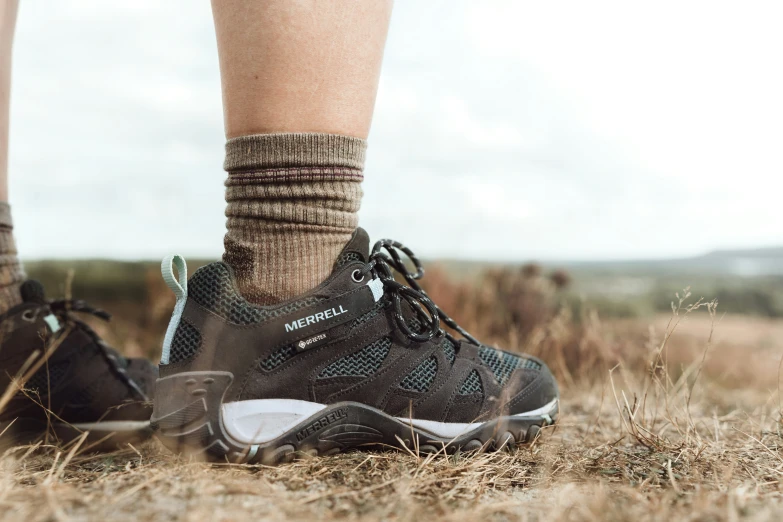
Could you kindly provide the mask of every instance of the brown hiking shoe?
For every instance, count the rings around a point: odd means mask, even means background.
[[[417,282],[424,273],[412,252],[394,241],[378,241],[370,253],[367,232],[358,228],[326,281],[308,293],[274,306],[257,306],[246,301],[237,290],[231,268],[220,261],[201,268],[186,282],[184,261],[177,256],[163,261],[164,278],[179,297],[164,345],[152,422],[159,438],[173,451],[206,451],[210,457],[232,461],[274,463],[293,458],[297,453],[328,454],[356,447],[402,446],[424,452],[493,449],[533,440],[541,428],[555,421],[558,411],[558,387],[543,361],[484,346],[462,329],[429,299]],[[411,274],[400,256],[405,253],[417,269]],[[173,277],[172,261],[178,264],[179,282]],[[408,285],[395,281],[393,271],[404,277]],[[440,324],[445,323],[456,335],[442,331]]]
[[[109,315],[78,300],[46,300],[41,284],[30,279],[21,286],[23,302],[0,316],[0,392],[7,392],[0,403],[0,445],[31,442],[47,434],[64,443],[89,432],[85,445],[107,449],[122,443],[142,440],[150,436],[149,420],[157,368],[149,361],[142,359],[127,359],[108,347],[89,326],[75,317],[75,313],[87,313],[108,320]],[[30,375],[19,390],[18,382],[11,382],[26,374]]]

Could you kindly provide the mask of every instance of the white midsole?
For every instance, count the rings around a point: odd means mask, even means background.
[[[83,431],[97,431],[114,432],[142,430],[147,428],[151,425],[149,421],[98,421],[100,422],[84,423],[79,423],[69,424],[73,427]]]
[[[311,402],[291,399],[260,399],[223,403],[222,408],[223,424],[229,435],[239,442],[247,444],[258,444],[270,441],[285,433],[305,419],[324,409],[325,405]]]
[[[435,421],[404,418],[397,418],[400,420],[416,427],[427,431],[442,438],[453,438],[468,432],[482,425],[484,422],[472,423],[448,423]],[[540,417],[549,414],[557,403],[557,399],[554,400],[540,408],[526,412],[513,415],[511,417],[523,418],[526,417]]]
[[[238,442],[246,444],[264,444],[284,434],[306,419],[325,409],[326,405],[305,401],[289,399],[259,399],[224,403],[222,409],[223,424],[228,434]],[[473,423],[450,423],[397,417],[400,421],[443,438],[453,438],[481,426],[483,422]],[[557,404],[557,398],[543,407],[530,411],[513,415],[513,417],[547,417]]]

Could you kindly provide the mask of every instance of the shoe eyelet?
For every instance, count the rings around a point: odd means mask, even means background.
[[[357,283],[361,283],[364,279],[365,277],[358,268],[352,272],[351,276],[353,281]],[[357,278],[357,274],[361,276]]]
[[[35,310],[29,309],[31,310],[26,310],[21,314],[22,319],[28,322],[33,322],[36,320],[37,316],[37,311]]]

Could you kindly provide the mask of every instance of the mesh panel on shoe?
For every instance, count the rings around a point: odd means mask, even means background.
[[[93,403],[102,393],[105,393],[105,384],[99,380],[86,387],[78,389],[71,394],[69,396],[68,404],[72,407],[86,407]]]
[[[171,344],[169,359],[169,363],[175,363],[190,358],[197,352],[201,345],[201,335],[192,324],[185,320],[181,319],[173,337]]]
[[[359,253],[355,252],[342,252],[338,258],[335,263],[335,267],[341,267],[351,262],[358,261],[362,261],[363,259]]]
[[[229,321],[236,324],[252,324],[290,313],[323,300],[324,298],[313,296],[277,307],[260,307],[246,301],[236,290],[232,282],[228,267],[219,261],[205,266],[198,269],[191,278],[188,289],[190,297],[203,306]]]
[[[455,347],[451,340],[444,336],[444,340],[441,342],[441,346],[449,363],[453,365],[455,358]]]
[[[296,349],[294,345],[290,344],[281,347],[270,355],[260,363],[261,368],[267,371],[271,371],[278,367],[296,354]]]
[[[379,339],[357,352],[348,355],[332,363],[328,366],[318,375],[318,379],[334,377],[365,377],[370,375],[379,369],[390,350],[391,344],[391,340],[387,336]]]
[[[57,387],[62,380],[66,375],[71,362],[67,360],[48,364],[48,373],[45,365],[41,367],[38,371],[30,377],[24,387],[29,390],[41,393],[47,393],[49,389],[53,389]]]
[[[472,370],[461,386],[458,393],[461,395],[470,395],[478,393],[483,395],[483,389],[481,379],[479,374],[476,370]]]
[[[490,368],[499,384],[503,386],[515,369],[522,368],[537,370],[541,370],[541,364],[533,360],[522,357],[486,346],[482,346],[479,350],[479,355],[483,363]]]
[[[411,330],[415,332],[419,333],[423,330],[423,325],[419,319],[415,317],[411,317],[407,319],[406,318],[406,323]]]
[[[431,356],[420,364],[401,381],[400,387],[407,390],[421,392],[425,392],[429,389],[433,382],[437,373],[437,357]]]

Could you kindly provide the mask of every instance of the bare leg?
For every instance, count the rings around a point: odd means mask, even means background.
[[[12,54],[12,47],[18,8],[18,0],[7,0],[0,3],[0,202],[8,202],[8,141],[9,119],[10,85]]]
[[[319,132],[366,138],[369,132],[392,5],[391,0],[356,1],[342,0],[265,1],[245,0],[213,0],[212,4],[219,50],[226,134],[228,138],[252,134],[290,132]]]
[[[18,4],[17,0],[0,1],[0,314],[21,301],[19,287],[25,277],[18,259],[13,230],[13,224],[10,207],[8,203],[8,151],[10,84],[12,56],[12,48]]]
[[[247,299],[262,304],[271,304],[304,293],[329,277],[336,259],[357,228],[366,141],[369,132],[392,5],[391,0],[212,0],[220,60],[226,136],[227,220],[224,261],[233,267],[240,290]]]

